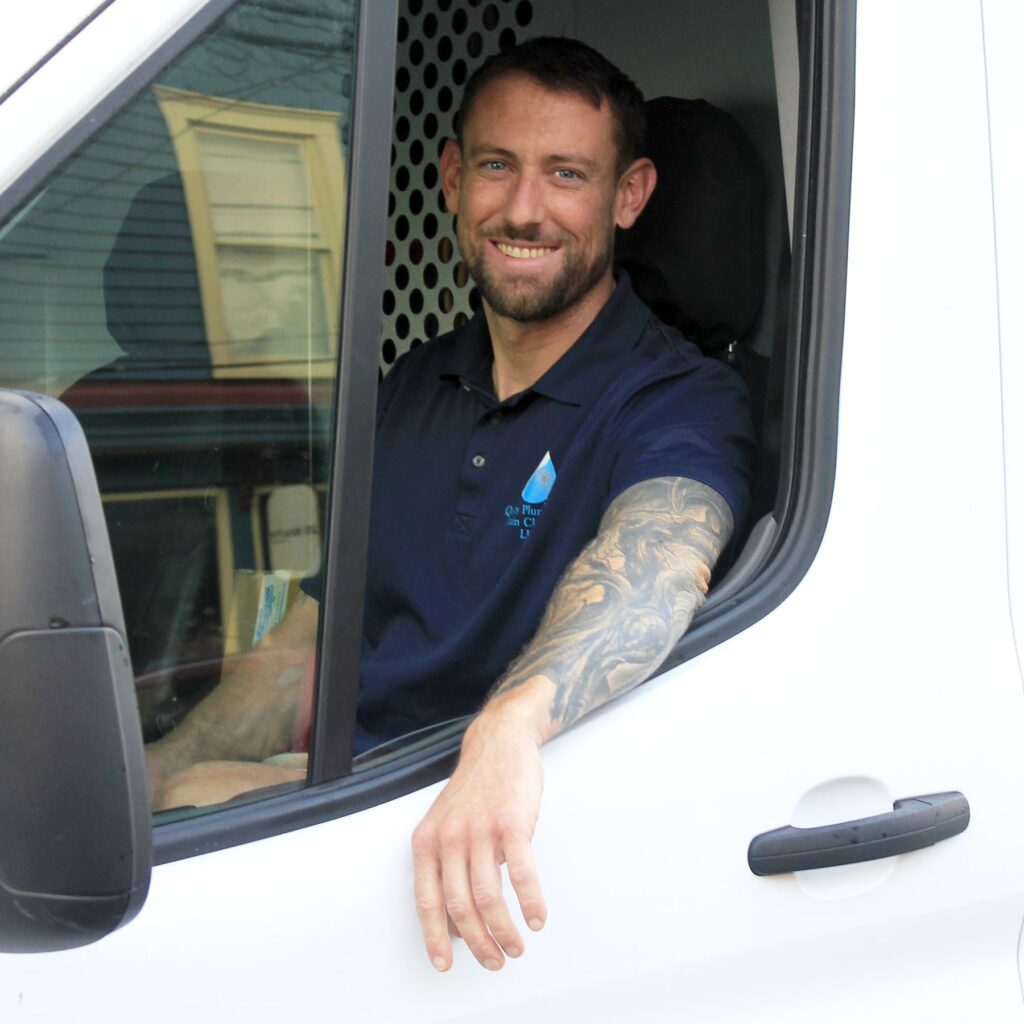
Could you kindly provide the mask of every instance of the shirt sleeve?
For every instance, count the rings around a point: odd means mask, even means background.
[[[659,477],[685,477],[702,483],[718,492],[731,507],[737,532],[742,528],[748,511],[755,448],[749,394],[740,376],[717,360],[705,359],[693,371],[656,381],[635,393],[616,419],[611,434],[616,451],[610,469],[605,508],[623,491],[642,481]]]

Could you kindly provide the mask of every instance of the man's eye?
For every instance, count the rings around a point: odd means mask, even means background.
[[[556,170],[556,174],[559,179],[563,181],[573,181],[578,180],[582,177],[578,172],[572,169],[564,168]]]
[[[488,160],[484,165],[487,170],[496,171],[501,171],[505,169],[507,165],[503,161],[497,160]]]

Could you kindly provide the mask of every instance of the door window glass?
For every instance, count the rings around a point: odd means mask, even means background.
[[[206,695],[276,646],[266,637],[303,602],[301,581],[319,569],[337,360],[356,4],[345,0],[283,0],[274,4],[241,2],[126,106],[0,228],[0,384],[59,396],[77,414],[89,442],[107,514],[147,744],[166,738]],[[315,661],[315,614],[288,637],[292,720],[261,753],[302,767]]]

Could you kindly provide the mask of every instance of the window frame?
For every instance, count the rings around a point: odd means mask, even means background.
[[[845,312],[847,250],[852,171],[856,6],[843,0],[798,0],[801,76],[790,325],[783,347],[787,368],[784,400],[780,482],[774,513],[763,527],[756,570],[723,601],[711,602],[655,676],[727,639],[761,619],[787,598],[803,577],[818,551],[829,515],[835,474],[840,370]],[[355,813],[443,780],[454,767],[466,722],[441,724],[436,731],[344,777],[317,774],[306,789],[221,811],[219,839],[226,846],[266,836],[268,815],[291,829]],[[179,843],[160,842],[156,852],[156,864],[197,852]],[[316,736],[329,723],[318,718]],[[339,621],[328,607],[325,621]],[[335,691],[322,685],[318,693],[332,695]],[[336,723],[332,728],[351,728],[351,723]],[[183,822],[182,829],[196,828],[194,823]],[[321,663],[321,683],[328,667]]]
[[[440,781],[451,771],[461,739],[461,728],[448,726],[405,750],[351,774],[353,715],[356,701],[371,480],[379,329],[386,235],[387,181],[378,169],[388,163],[392,123],[378,113],[392,110],[397,0],[362,0],[358,16],[354,98],[350,136],[350,186],[345,246],[361,258],[346,261],[342,289],[342,339],[336,390],[334,447],[326,525],[323,591],[321,625],[310,771],[307,786],[154,827],[154,863],[164,863],[348,815]],[[838,0],[796,0],[800,29],[801,76],[790,328],[784,346],[787,369],[783,422],[782,472],[773,520],[767,524],[763,566],[723,601],[711,603],[658,673],[712,647],[764,617],[792,592],[816,556],[829,514],[835,471],[840,361],[843,334],[853,135],[856,5]],[[0,218],[19,205],[39,184],[238,0],[211,0],[208,5],[25,173],[0,199]]]
[[[376,802],[344,793],[321,784],[347,776],[350,770],[362,618],[378,370],[378,346],[387,226],[387,179],[378,170],[389,163],[391,121],[379,113],[392,110],[398,0],[360,0],[356,14],[354,80],[349,137],[348,190],[342,251],[359,252],[359,260],[344,260],[339,317],[341,328],[333,415],[331,481],[324,535],[325,548],[316,692],[308,786],[293,792],[176,821],[154,822],[154,863],[162,863],[269,836],[344,814]],[[241,0],[211,0],[73,125],[0,194],[0,221],[12,216],[95,134],[156,80],[164,69],[216,25]],[[338,623],[337,628],[323,629],[324,621]]]

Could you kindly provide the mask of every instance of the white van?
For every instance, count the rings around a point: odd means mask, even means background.
[[[392,1021],[1024,1021],[1019,945],[1024,918],[1024,427],[1024,261],[1022,7],[1013,0],[169,0],[71,0],[8,11],[0,72],[0,837],[0,1020],[156,1022],[321,1019]],[[465,721],[451,722],[355,759],[351,758],[376,380],[404,349],[462,322],[477,301],[437,198],[436,157],[467,74],[490,52],[533,34],[575,35],[602,51],[654,96],[708,101],[749,156],[747,220],[709,219],[715,251],[753,229],[747,270],[717,273],[731,288],[706,343],[747,378],[758,407],[760,449],[755,510],[743,545],[689,633],[657,676],[545,747],[546,791],[535,847],[551,920],[499,975],[481,971],[463,946],[450,973],[437,975],[425,957],[413,904],[409,839],[451,768]],[[325,571],[313,717],[291,744],[310,753],[308,779],[211,807],[149,812],[142,747],[170,732],[229,666],[250,657],[304,575]],[[685,199],[689,184],[663,175],[660,188]]]

